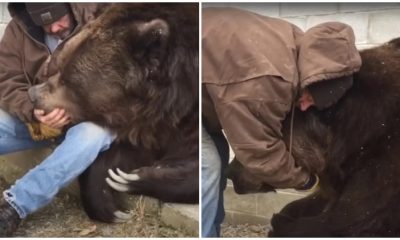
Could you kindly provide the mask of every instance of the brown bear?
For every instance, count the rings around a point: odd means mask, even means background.
[[[94,163],[80,177],[81,196],[85,210],[91,218],[107,222],[125,221],[132,216],[125,212],[123,204],[118,197],[117,191],[151,196],[169,202],[197,203],[199,190],[198,101],[199,72],[198,63],[199,40],[198,3],[152,4],[128,3],[108,5],[94,21],[90,23],[78,34],[68,41],[57,59],[59,73],[44,84],[33,87],[28,91],[36,107],[49,111],[56,107],[64,108],[71,116],[73,122],[90,121],[116,132],[117,138],[109,150],[100,154]]]
[[[400,236],[400,160],[400,81],[397,77],[400,73],[400,37],[380,46],[361,51],[362,66],[359,72],[354,75],[354,85],[336,105],[323,111],[295,112],[292,149],[298,164],[320,175],[320,186],[317,191],[305,198],[290,203],[271,218],[272,230],[269,235],[275,237],[391,237]],[[235,161],[231,166],[229,176],[233,181],[237,191],[243,193],[248,192],[273,191],[273,187],[262,183],[246,172],[239,162]],[[289,144],[289,126],[287,119],[284,130],[285,140]]]

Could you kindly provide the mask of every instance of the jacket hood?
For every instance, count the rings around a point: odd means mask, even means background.
[[[13,21],[14,21],[22,28],[26,30],[26,32],[36,40],[44,44],[44,31],[42,27],[36,25],[31,18],[28,13],[26,9],[25,3],[8,3],[8,10]],[[96,13],[98,4],[94,3],[69,3],[72,12],[74,16],[74,19],[76,22],[75,30],[80,28],[87,22],[95,18],[94,14]]]
[[[309,29],[301,38],[299,44],[298,66],[300,83],[302,89],[311,84],[317,82],[351,75],[359,70],[361,66],[361,57],[355,45],[355,37],[352,28],[346,24],[338,22],[327,22]]]

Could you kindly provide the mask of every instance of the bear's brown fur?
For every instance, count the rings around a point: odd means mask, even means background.
[[[198,201],[198,172],[199,167],[198,154],[198,48],[199,44],[198,3],[171,4],[128,3],[126,4],[113,4],[102,11],[98,18],[89,24],[78,34],[68,41],[57,59],[60,69],[60,74],[54,77],[42,86],[38,86],[29,91],[35,100],[36,107],[48,110],[58,107],[66,109],[74,122],[89,121],[110,129],[117,134],[117,139],[108,151],[101,153],[91,167],[80,177],[81,193],[84,207],[90,217],[103,221],[124,221],[128,216],[122,212],[123,208],[110,186],[121,191],[152,196],[165,201],[194,203]],[[126,180],[119,182],[115,174]],[[110,168],[115,175],[107,173]],[[108,177],[109,185],[104,181]],[[128,174],[124,175],[117,168]]]

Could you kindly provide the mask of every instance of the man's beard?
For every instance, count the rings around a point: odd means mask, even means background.
[[[63,40],[71,34],[72,30],[72,28],[67,28],[69,29],[66,29],[60,32],[53,34],[53,36],[61,40]]]

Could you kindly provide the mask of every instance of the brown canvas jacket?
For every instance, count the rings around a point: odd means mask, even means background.
[[[354,45],[354,36],[350,27],[340,23],[326,23],[311,29],[304,34],[299,28],[285,21],[231,8],[205,8],[202,17],[202,75],[203,91],[202,108],[203,122],[210,132],[223,128],[237,159],[256,175],[269,184],[279,188],[301,187],[307,180],[310,175],[297,165],[282,140],[281,124],[290,110],[300,88],[314,82],[351,74],[359,69],[361,62],[359,55]]]
[[[44,42],[44,36],[41,27],[35,26],[30,19],[23,3],[10,3],[8,6],[9,11],[12,18],[5,30],[3,37],[0,42],[0,108],[15,116],[19,117],[22,121],[29,122],[33,121],[32,117],[33,106],[28,97],[27,90],[30,86],[37,84],[45,80],[57,70],[53,60],[67,40],[66,38],[57,48],[54,53],[50,56],[50,52]],[[97,9],[97,4],[93,3],[71,3],[71,8],[77,22],[77,25],[70,37],[80,30],[83,25],[94,18],[94,14]]]

